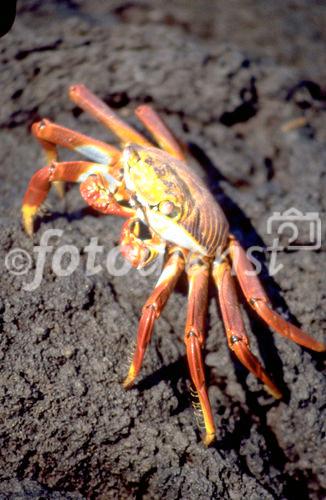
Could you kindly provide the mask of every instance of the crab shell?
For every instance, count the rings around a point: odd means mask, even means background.
[[[228,224],[223,212],[200,178],[183,162],[172,157],[167,153],[157,148],[145,148],[134,144],[126,147],[123,152],[122,161],[127,189],[134,194],[137,201],[143,209],[138,214],[160,238],[168,242],[173,243],[194,252],[198,252],[203,255],[213,257],[222,252],[225,247],[229,230]],[[166,213],[166,208],[169,203],[172,209],[170,213]]]

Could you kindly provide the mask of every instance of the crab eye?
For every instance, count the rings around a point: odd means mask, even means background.
[[[175,207],[174,203],[170,201],[164,201],[159,204],[159,209],[162,214],[166,215],[170,215],[173,211]]]
[[[160,202],[158,206],[159,210],[162,214],[167,216],[171,218],[175,218],[179,216],[181,212],[181,211],[180,207],[176,206],[173,202],[169,200],[165,200],[165,201]]]

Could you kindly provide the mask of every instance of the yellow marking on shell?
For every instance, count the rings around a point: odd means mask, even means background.
[[[34,205],[23,204],[22,209],[22,213],[23,225],[26,232],[29,236],[32,236],[34,231],[33,226],[33,222],[36,215],[39,207]]]
[[[136,150],[132,145],[126,149],[127,153],[127,161],[130,169],[129,171],[130,179],[136,190],[137,194],[142,198],[144,198],[149,205],[156,205],[167,198],[170,198],[167,188],[160,178],[157,174],[154,167],[151,163],[151,155],[144,149],[139,148]]]

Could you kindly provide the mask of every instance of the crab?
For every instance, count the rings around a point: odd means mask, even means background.
[[[216,439],[216,429],[206,386],[202,352],[205,338],[205,319],[208,301],[208,284],[211,277],[215,285],[229,347],[242,364],[259,379],[275,398],[280,399],[283,395],[251,350],[241,314],[236,289],[236,278],[247,301],[257,314],[277,333],[299,344],[315,351],[325,351],[326,347],[274,311],[246,253],[229,229],[225,215],[204,183],[187,165],[185,151],[152,107],[148,105],[138,106],[134,113],[152,135],[159,147],[155,147],[148,139],[117,116],[115,112],[82,84],[70,86],[69,95],[73,102],[116,134],[122,144],[120,149],[44,119],[32,125],[32,132],[42,147],[46,157],[46,165],[32,176],[23,200],[22,210],[23,226],[30,236],[34,231],[34,220],[52,185],[62,192],[64,182],[79,182],[81,194],[87,204],[102,213],[127,218],[121,230],[120,251],[134,267],[141,269],[161,256],[164,262],[162,272],[153,291],[142,309],[138,329],[135,349],[127,376],[123,383],[126,389],[132,387],[140,371],[146,348],[152,336],[155,320],[160,316],[181,274],[185,271],[188,278],[188,305],[184,341],[191,379],[198,399],[197,407],[202,413],[205,431],[203,439],[207,446]],[[89,161],[70,161],[58,162],[57,146],[67,148],[86,157]],[[148,233],[147,237],[141,236],[144,226]]]

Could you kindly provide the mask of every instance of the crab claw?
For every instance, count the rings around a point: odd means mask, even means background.
[[[120,246],[120,250],[122,254],[130,263],[134,267],[138,269],[145,267],[153,258],[151,260],[151,254],[150,250],[146,248],[144,244],[139,243],[139,241],[133,241],[133,239],[130,239],[130,242],[123,243],[123,241]]]
[[[158,257],[158,255],[163,254],[165,250],[165,244],[161,242],[161,240],[155,238],[143,240],[139,238],[140,228],[140,219],[134,218],[126,221],[122,228],[120,242],[120,250],[123,256],[130,262],[132,266],[138,269],[144,268]]]

